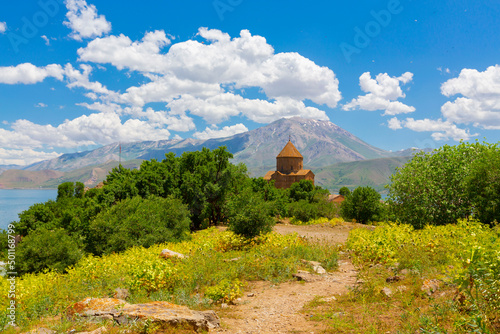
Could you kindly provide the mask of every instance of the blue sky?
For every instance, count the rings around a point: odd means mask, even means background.
[[[256,128],[283,117],[298,116],[332,121],[374,146],[393,151],[413,147],[433,147],[457,143],[460,139],[498,142],[500,138],[500,5],[497,1],[420,1],[398,0],[342,2],[324,1],[277,1],[237,0],[181,1],[28,0],[1,4],[0,21],[0,164],[26,164],[55,157],[63,153],[81,151],[120,141],[223,137]]]

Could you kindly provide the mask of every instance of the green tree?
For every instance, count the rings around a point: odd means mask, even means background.
[[[312,201],[312,200],[314,196],[314,192],[315,188],[312,181],[308,180],[301,180],[298,182],[296,182],[291,185],[289,189],[289,196],[292,201],[298,201],[303,200]]]
[[[345,197],[349,196],[351,193],[350,189],[344,186],[345,187],[340,188],[339,193],[341,195]]]
[[[16,232],[20,235],[25,236],[32,231],[37,229],[41,227],[52,228],[57,227],[55,222],[56,216],[53,211],[57,203],[49,200],[45,203],[38,203],[33,205],[28,209],[19,214],[19,222],[14,223]]]
[[[47,269],[63,272],[70,266],[75,265],[83,255],[82,247],[78,241],[74,239],[63,229],[48,230],[44,228],[40,228],[25,237],[16,249],[16,268],[19,273],[37,273]]]
[[[85,191],[85,185],[81,182],[77,182],[75,183],[74,192],[74,197],[79,198],[83,198]]]
[[[150,247],[154,244],[166,242],[178,241],[188,238],[190,222],[188,209],[180,200],[172,197],[165,198],[153,197],[145,199],[138,196],[121,201],[107,210],[100,213],[90,224],[90,238],[87,250],[97,255],[123,251],[134,246]]]
[[[469,217],[472,212],[472,200],[467,185],[471,172],[471,164],[485,152],[491,149],[492,145],[485,143],[462,143],[455,146],[446,145],[429,153],[418,153],[392,176],[389,188],[388,202],[392,212],[400,222],[408,223],[417,228],[423,228],[426,224],[439,225],[454,223],[459,219]]]
[[[345,219],[354,219],[358,222],[364,224],[370,221],[378,220],[381,212],[380,194],[374,189],[368,186],[364,187],[358,187],[348,196],[344,200],[341,205],[341,216]]]
[[[269,203],[264,200],[260,194],[252,191],[248,188],[237,195],[233,196],[229,204],[229,229],[235,233],[243,236],[247,238],[251,238],[261,234],[267,233],[271,231],[275,221],[270,215],[271,212]]]
[[[493,145],[489,150],[485,152],[475,161],[471,165],[471,172],[467,181],[467,189],[471,197],[471,201],[473,206],[473,216],[485,224],[492,224],[495,222],[500,223],[500,149]]]
[[[57,197],[57,201],[61,200],[65,198],[70,198],[74,196],[75,189],[74,187],[74,183],[72,182],[63,182],[65,183],[61,183],[58,187]]]

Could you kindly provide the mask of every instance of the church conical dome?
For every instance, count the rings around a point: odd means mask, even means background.
[[[290,157],[303,158],[299,151],[297,149],[292,143],[290,140],[288,142],[282,150],[278,155],[277,158],[286,157]]]

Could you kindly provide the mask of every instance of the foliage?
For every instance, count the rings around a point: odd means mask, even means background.
[[[365,223],[378,220],[382,211],[382,207],[380,201],[381,195],[372,188],[368,186],[366,187],[358,187],[349,195],[345,199],[342,203],[340,212],[342,217],[347,220],[354,219],[360,223]]]
[[[476,142],[471,144],[463,142],[459,145],[451,146],[446,145],[429,153],[418,153],[392,176],[389,188],[388,202],[397,219],[402,222],[408,223],[417,228],[422,228],[427,224],[441,225],[454,223],[459,219],[469,217],[473,211],[473,205],[471,194],[468,190],[467,182],[471,176],[473,162],[488,152],[496,149],[496,145]],[[476,198],[482,204],[480,193]],[[471,188],[477,186],[470,183]],[[421,217],[426,217],[425,222]]]
[[[158,243],[176,241],[185,239],[189,230],[189,213],[185,205],[178,199],[171,197],[166,198],[154,197],[146,199],[138,196],[121,201],[108,210],[101,212],[90,225],[90,237],[89,246],[92,253],[97,255],[123,251],[133,246],[142,246],[146,248]]]
[[[270,208],[268,203],[264,201],[260,195],[247,190],[232,198],[229,204],[230,209],[229,222],[229,229],[237,234],[248,238],[252,238],[261,234],[269,233],[274,225],[274,220],[270,215]]]
[[[57,198],[57,200],[60,200],[64,198],[70,198],[74,196],[74,190],[75,192],[74,183],[72,182],[63,182],[65,183],[61,183],[58,187]]]
[[[475,218],[486,224],[493,224],[493,222],[500,222],[500,149],[496,147],[492,147],[491,149],[484,153],[476,160],[471,165],[471,173],[466,181],[467,185],[467,190],[470,196],[473,207],[473,214]]]
[[[64,229],[57,229],[52,231],[41,228],[26,236],[16,248],[16,262],[17,270],[20,274],[30,272],[36,273],[41,272],[46,269],[62,272],[67,268],[75,264],[83,256],[82,248],[77,241],[69,236]]]
[[[131,303],[141,303],[158,300],[168,301],[196,308],[209,307],[208,299],[230,300],[242,291],[246,280],[265,280],[280,282],[292,278],[292,274],[299,268],[306,269],[301,259],[320,261],[326,269],[335,269],[337,264],[337,248],[329,245],[309,245],[295,234],[283,236],[275,233],[271,233],[251,239],[241,237],[229,231],[220,231],[215,228],[210,228],[193,234],[190,240],[173,243],[154,245],[148,248],[132,247],[121,253],[113,253],[100,257],[86,256],[64,274],[52,271],[36,274],[27,274],[17,279],[17,289],[16,322],[21,326],[36,324],[40,319],[63,314],[68,307],[74,303],[88,297],[102,298],[111,296],[116,288],[128,288],[131,294],[127,301]],[[4,317],[9,301],[8,297],[9,282],[0,276],[0,317]],[[165,259],[158,257],[164,247],[189,256],[184,259],[173,258]]]
[[[372,231],[364,229],[353,230],[350,234],[346,246],[353,251],[355,262],[365,268],[375,268],[374,264],[384,264],[395,268],[396,272],[407,268],[419,284],[415,288],[418,293],[422,293],[420,286],[424,283],[422,277],[433,278],[444,282],[443,290],[447,286],[458,289],[453,302],[449,300],[447,308],[448,318],[452,319],[453,332],[473,332],[482,327],[482,332],[495,332],[500,326],[500,319],[498,315],[500,311],[500,234],[498,229],[493,229],[476,221],[461,220],[455,225],[439,226],[427,225],[422,229],[416,230],[410,225],[394,223],[383,225]],[[434,320],[426,320],[426,328],[441,327],[442,317]]]
[[[339,193],[341,195],[345,197],[349,196],[351,193],[350,189],[344,186],[345,187],[340,188]]]

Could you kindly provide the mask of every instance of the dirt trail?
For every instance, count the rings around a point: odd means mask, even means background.
[[[348,259],[340,259],[339,264],[339,270],[322,275],[314,275],[314,281],[304,283],[296,281],[275,285],[269,282],[253,282],[249,290],[236,305],[231,305],[224,309],[216,310],[221,319],[222,327],[211,331],[211,333],[303,333],[319,333],[324,329],[319,322],[309,321],[310,315],[301,312],[304,306],[317,296],[326,297],[347,293],[349,288],[356,283],[357,272]],[[282,234],[297,233],[301,236],[320,242],[345,243],[349,230],[361,226],[356,224],[346,224],[334,227],[326,226],[309,226],[277,225],[274,230]]]

